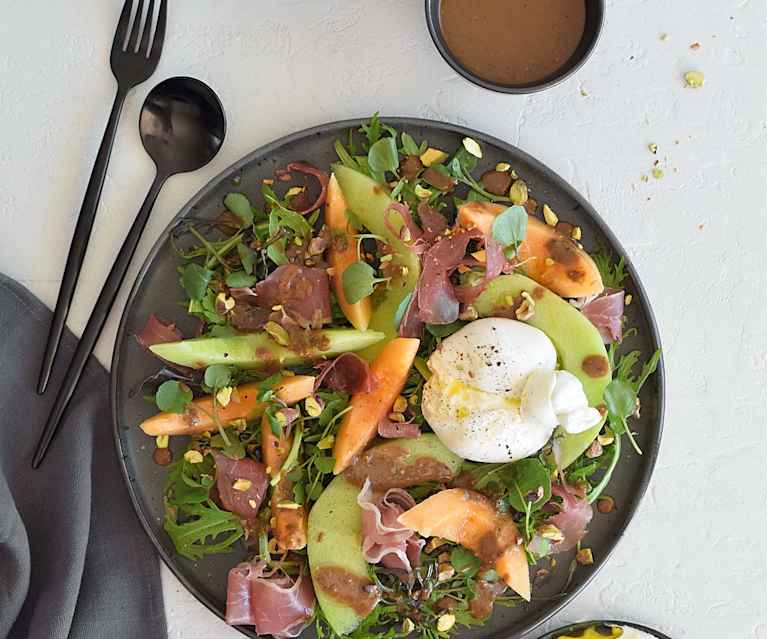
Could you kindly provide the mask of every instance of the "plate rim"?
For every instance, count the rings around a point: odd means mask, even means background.
[[[120,368],[120,345],[126,340],[127,314],[151,265],[165,243],[172,229],[206,196],[243,167],[283,146],[314,135],[356,128],[370,116],[364,116],[321,123],[280,137],[258,147],[223,169],[193,194],[166,225],[147,254],[132,284],[122,310],[114,343],[110,367],[110,408],[116,453],[134,511],[142,527],[164,563],[190,594],[224,622],[224,615],[213,602],[194,587],[175,563],[175,558],[168,553],[155,535],[148,517],[144,513],[134,492],[126,463],[127,454],[122,445],[117,407],[117,381]],[[420,126],[436,128],[468,137],[476,137],[499,148],[508,150],[546,176],[557,190],[563,192],[578,203],[609,243],[624,259],[625,267],[638,294],[638,301],[646,318],[650,334],[650,340],[658,349],[662,346],[657,321],[650,305],[646,291],[632,262],[624,247],[592,204],[574,187],[546,164],[514,145],[489,134],[457,124],[424,118],[381,115],[380,120],[393,125],[416,127]],[[580,594],[609,560],[642,504],[657,463],[665,419],[666,390],[665,359],[662,350],[656,373],[658,416],[657,422],[658,436],[644,453],[647,464],[636,488],[635,497],[626,517],[614,533],[614,540],[607,551],[593,567],[582,583],[550,608],[523,621],[524,625],[517,636],[523,636],[533,631],[560,611]],[[239,626],[229,626],[248,636],[256,636]],[[513,638],[501,629],[492,636]]]

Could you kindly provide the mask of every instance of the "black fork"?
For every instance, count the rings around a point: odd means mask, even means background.
[[[106,129],[86,191],[71,244],[45,349],[38,385],[38,393],[43,394],[47,387],[89,241],[105,178],[119,119],[125,99],[130,90],[148,79],[156,69],[163,49],[167,16],[167,0],[161,0],[156,25],[153,30],[155,0],[150,0],[144,20],[144,0],[139,1],[132,21],[133,0],[126,0],[117,27],[111,52],[110,65],[118,84],[116,96]]]

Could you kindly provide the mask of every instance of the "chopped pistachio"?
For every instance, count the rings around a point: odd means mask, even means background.
[[[516,180],[519,177],[516,171],[517,170],[512,169],[510,174],[512,178]]]
[[[445,544],[447,541],[439,537],[432,537],[427,543],[424,548],[424,552],[430,553],[437,548]]]
[[[538,529],[538,532],[542,538],[557,542],[564,540],[564,535],[560,529],[556,526],[552,524],[545,524]]]
[[[285,329],[274,321],[269,321],[264,326],[264,330],[279,344],[283,346],[288,346],[290,340],[289,335]]]
[[[648,148],[652,154],[657,154],[658,149],[658,145],[655,143],[652,143],[648,144]]]
[[[269,178],[261,180],[263,181],[261,182],[266,185],[272,185],[274,184],[274,180],[272,179],[267,179]]]
[[[201,453],[196,450],[189,450],[184,453],[184,458],[188,463],[193,464],[201,463],[203,461],[203,457]]]
[[[156,437],[156,448],[161,449],[168,448],[169,442],[169,435],[160,435]]]
[[[402,624],[402,634],[407,635],[413,632],[415,628],[414,622],[409,618],[405,618]]]
[[[329,434],[321,439],[317,444],[317,448],[321,450],[327,450],[332,448],[334,443],[335,437],[333,434]]]
[[[429,147],[424,153],[420,155],[420,160],[425,167],[429,167],[433,164],[438,164],[444,162],[448,157],[447,153],[438,149]]]
[[[705,78],[703,73],[699,71],[689,71],[684,74],[684,78],[686,86],[690,88],[698,89],[703,87],[705,82]]]
[[[398,412],[392,412],[388,414],[388,417],[392,422],[403,423],[406,421],[404,416],[402,413]]]
[[[552,266],[556,263],[554,259],[550,257],[546,257],[545,260],[545,264],[547,267],[551,267]]]
[[[481,249],[481,250],[473,252],[471,255],[478,261],[482,263],[486,263],[487,259],[487,254],[485,249]]]
[[[555,226],[559,221],[558,217],[550,207],[546,204],[544,204],[543,209],[543,213],[545,222],[550,226]]]
[[[512,166],[508,163],[504,162],[496,163],[495,170],[501,172],[506,172],[510,170]]]
[[[216,400],[218,404],[222,407],[228,406],[231,400],[233,390],[231,386],[227,386],[220,389],[216,394]]]
[[[226,295],[226,293],[222,292],[217,295],[217,301],[221,303],[226,312],[230,311],[234,308],[235,304],[235,300],[231,297]]]
[[[523,299],[522,303],[515,312],[516,318],[521,321],[526,321],[532,318],[535,313],[535,301],[527,291],[522,291],[521,295]]]
[[[597,510],[603,514],[607,514],[613,511],[615,507],[615,502],[613,498],[609,496],[602,496],[597,499]]]
[[[314,395],[311,395],[305,399],[304,404],[305,409],[307,414],[311,417],[318,417],[322,412],[322,407],[317,400]]]
[[[287,198],[293,197],[302,193],[306,190],[306,187],[294,186],[293,185],[286,193],[286,197],[289,197]]]
[[[571,232],[571,238],[577,241],[581,239],[582,237],[582,231],[581,227],[577,226],[574,226]]]
[[[248,502],[249,506],[253,509],[255,510],[257,508],[258,504],[254,499],[249,499]]]
[[[283,509],[296,510],[301,507],[300,506],[299,504],[291,501],[283,501],[279,503],[278,502],[277,507]]]
[[[440,632],[447,632],[454,626],[456,619],[455,615],[447,613],[440,616],[437,621],[437,630]]]
[[[601,443],[596,438],[585,452],[585,456],[590,459],[594,459],[600,457],[603,453],[603,449]]]
[[[468,305],[459,315],[459,319],[466,321],[472,321],[478,319],[478,312],[474,306]]]
[[[335,268],[333,267],[329,267],[325,269],[328,276],[333,277],[335,274]]]
[[[473,139],[469,137],[465,137],[462,141],[463,146],[466,150],[470,154],[479,159],[483,158],[483,154],[480,146],[478,142]]]
[[[452,578],[455,574],[455,570],[453,566],[449,563],[445,562],[446,563],[440,563],[438,569],[438,582],[446,581]]]
[[[514,181],[510,188],[509,196],[514,205],[524,205],[529,199],[528,187],[524,181],[519,179]]]
[[[392,408],[394,412],[403,413],[407,408],[407,400],[401,395],[396,398]]]
[[[414,192],[417,197],[421,199],[426,199],[432,196],[432,191],[423,187],[421,184],[416,184],[415,189],[414,187]]]
[[[612,444],[615,440],[614,436],[611,431],[607,430],[604,434],[601,434],[596,438],[600,445],[605,446]]]
[[[633,296],[630,294],[625,295],[624,304],[625,306],[629,306],[632,302],[633,300]]]
[[[252,481],[250,480],[238,478],[233,484],[232,487],[235,491],[244,492],[250,489],[252,485]]]
[[[577,562],[582,565],[590,565],[594,563],[593,554],[591,548],[584,548],[579,550],[576,556]]]
[[[656,179],[662,179],[664,176],[664,171],[658,167],[654,167],[652,170],[652,176]]]

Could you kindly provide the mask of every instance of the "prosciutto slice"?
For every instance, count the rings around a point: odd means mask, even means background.
[[[234,460],[218,452],[213,451],[216,468],[216,486],[223,508],[249,521],[255,518],[266,493],[268,485],[268,478],[264,464],[248,458],[240,460]],[[250,482],[245,489],[235,490],[234,485],[237,480],[245,480]],[[242,483],[238,487],[243,488]]]
[[[340,355],[332,360],[325,361],[315,365],[315,368],[321,371],[315,382],[315,391],[322,385],[330,389],[351,394],[372,391],[375,385],[374,379],[367,362],[354,353],[348,352]]]
[[[420,554],[424,541],[418,538],[412,529],[402,527],[397,521],[398,516],[415,506],[415,500],[402,488],[391,488],[380,498],[374,498],[371,481],[367,478],[356,500],[362,510],[363,554],[369,563],[380,563],[387,568],[409,572],[420,564]]]
[[[468,231],[459,231],[450,236],[445,237],[430,247],[423,257],[422,264],[422,272],[417,289],[419,312],[419,317],[423,322],[433,324],[450,324],[458,319],[459,311],[459,301],[456,296],[453,284],[450,280],[450,275],[463,260],[470,240],[482,237],[476,229]]]
[[[183,339],[183,334],[174,323],[166,322],[158,317],[151,313],[145,325],[136,335],[136,339],[143,348],[147,349],[151,346],[158,344],[179,341]]]
[[[324,269],[291,264],[287,264],[278,267],[265,279],[257,283],[255,288],[259,307],[272,310],[279,305],[283,313],[302,328],[318,328],[332,320],[328,275]]]
[[[405,312],[401,320],[399,328],[399,336],[409,338],[422,338],[424,327],[424,322],[419,318],[418,295],[416,290],[412,295]]]
[[[418,213],[423,229],[422,239],[430,244],[447,229],[448,223],[446,217],[425,202],[421,202],[418,207]]]
[[[603,293],[583,306],[581,311],[598,330],[605,344],[622,341],[623,333],[622,318],[624,313],[625,299],[625,292],[621,289],[606,289]]]
[[[226,615],[226,622],[231,625],[254,625],[257,634],[278,637],[297,637],[313,618],[316,599],[311,580],[302,574],[295,580],[287,576],[269,573],[264,562],[244,562],[231,569],[228,576]]]
[[[564,539],[553,546],[553,552],[563,552],[574,548],[581,539],[586,535],[587,527],[593,516],[592,506],[588,503],[584,491],[569,485],[556,483],[552,485],[552,495],[562,498],[562,504],[557,504],[555,500],[551,502],[559,511],[547,520],[558,528],[564,534]]]

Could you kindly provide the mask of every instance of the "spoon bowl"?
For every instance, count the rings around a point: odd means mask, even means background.
[[[139,126],[141,139],[145,149],[157,166],[158,174],[168,176],[179,173],[194,171],[208,164],[218,152],[225,138],[226,124],[223,107],[217,95],[208,85],[196,79],[187,77],[174,77],[160,83],[148,94],[141,111]]]
[[[166,80],[155,87],[146,98],[140,115],[139,130],[144,147],[156,165],[156,176],[116,258],[94,307],[55,400],[31,464],[35,469],[41,464],[71,400],[88,359],[95,346],[117,296],[154,205],[164,183],[174,174],[197,170],[209,163],[219,151],[223,143],[226,127],[223,106],[213,90],[201,81],[186,77],[177,77]]]

